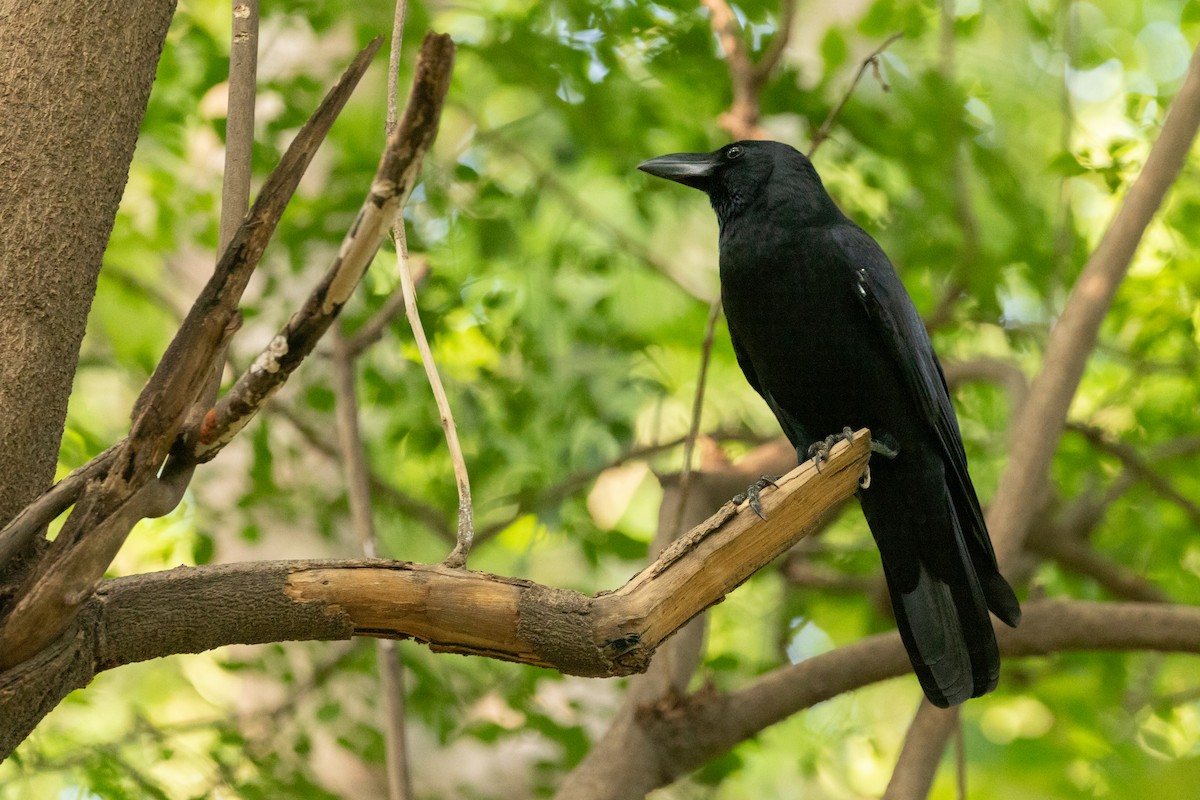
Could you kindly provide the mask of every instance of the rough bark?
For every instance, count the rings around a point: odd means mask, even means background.
[[[0,467],[0,523],[6,521],[45,489],[53,478],[67,404],[89,308],[142,121],[174,2],[144,2],[30,3],[19,0],[0,0],[0,173],[4,186],[0,201],[0,342],[0,451],[6,455]]]

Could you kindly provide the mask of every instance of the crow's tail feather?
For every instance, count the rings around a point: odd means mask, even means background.
[[[983,599],[972,574],[951,582],[934,574],[923,562],[918,562],[903,571],[917,574],[916,583],[896,581],[885,564],[891,598],[900,634],[924,693],[933,704],[945,708],[986,693],[995,688],[999,677],[999,653]]]

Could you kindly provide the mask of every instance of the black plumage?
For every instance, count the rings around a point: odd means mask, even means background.
[[[638,168],[707,192],[719,220],[721,293],[736,356],[748,381],[769,405],[801,459],[808,457],[810,445],[846,428],[870,428],[875,440],[895,446],[899,453],[871,458],[871,484],[857,495],[879,550],[900,633],[926,696],[937,706],[951,706],[994,689],[999,677],[999,656],[988,610],[1012,627],[1018,624],[1021,610],[1012,589],[1000,574],[977,497],[969,476],[961,436],[941,367],[918,314],[886,255],[871,237],[839,211],[807,157],[784,143],[744,140],[710,153],[682,153],[651,159]]]

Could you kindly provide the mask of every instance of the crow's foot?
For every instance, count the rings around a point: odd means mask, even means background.
[[[739,505],[743,502],[747,502],[751,510],[765,522],[766,518],[760,500],[760,492],[768,486],[777,487],[776,479],[764,474],[754,483],[749,486],[746,491],[735,496],[732,501],[735,505]]]
[[[843,429],[841,434],[830,435],[823,440],[814,443],[807,449],[808,456],[813,460],[816,471],[820,473],[822,463],[828,459],[832,447],[839,441],[853,442],[854,438],[852,429],[848,426]]]

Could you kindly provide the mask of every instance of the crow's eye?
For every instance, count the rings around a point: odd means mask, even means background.
[[[740,146],[735,145],[729,148],[726,152],[726,156],[727,160],[732,160],[741,157],[745,150]]]

